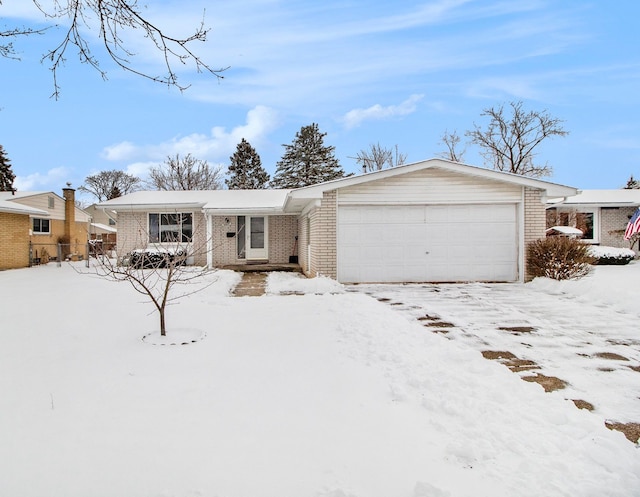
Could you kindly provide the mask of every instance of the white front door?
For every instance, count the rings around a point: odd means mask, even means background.
[[[247,216],[246,219],[247,224],[245,233],[246,239],[246,260],[268,260],[268,216]]]

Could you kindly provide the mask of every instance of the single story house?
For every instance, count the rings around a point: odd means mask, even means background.
[[[98,208],[96,204],[92,204],[83,210],[91,217],[91,221],[89,231],[89,239],[100,243],[103,250],[110,250],[116,245],[117,239],[116,219],[117,214],[106,209]]]
[[[577,195],[577,189],[544,181],[439,159],[424,161],[291,190],[150,191],[132,193],[98,205],[117,212],[119,254],[146,247],[170,249],[180,244],[192,246],[193,263],[212,267],[253,262],[285,263],[294,255],[307,276],[325,275],[344,283],[389,282],[525,281],[525,247],[528,242],[545,237],[545,210],[547,199]]]
[[[58,242],[63,244],[63,255],[78,253],[84,254],[87,244],[90,217],[75,205],[75,190],[71,188],[64,188],[62,197],[53,192],[44,191],[38,192],[23,191],[13,192],[0,192],[0,202],[4,208],[0,217],[0,269],[27,267],[35,261],[57,257]],[[9,212],[13,208],[13,213]]]
[[[614,190],[583,190],[574,196],[563,198],[550,198],[547,207],[547,228],[554,226],[571,226],[579,229],[584,233],[581,239],[592,244],[622,248],[629,248],[629,241],[624,240],[624,233],[629,220],[640,205],[640,189],[616,189]]]

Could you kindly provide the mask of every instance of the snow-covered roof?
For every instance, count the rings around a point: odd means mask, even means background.
[[[548,204],[557,205],[582,205],[619,206],[640,206],[640,190],[636,189],[609,189],[597,190],[582,190],[578,195],[564,199],[550,199]]]
[[[51,195],[55,195],[61,198],[61,197],[53,192],[49,191],[24,191],[8,192],[4,191],[0,193],[0,200],[13,200],[35,196],[45,194]]]
[[[110,233],[117,233],[117,229],[115,227],[104,225],[106,224],[98,223],[90,223],[91,227]]]
[[[162,209],[176,209],[197,208],[218,213],[251,211],[282,212],[288,193],[292,190],[193,190],[191,191],[138,191],[121,197],[97,204],[97,208],[104,208],[116,211]]]
[[[583,236],[583,231],[577,228],[569,226],[562,226],[558,225],[547,229],[545,233],[557,232],[564,235],[573,236]]]
[[[8,200],[4,195],[0,197],[0,212],[29,215],[38,216],[49,216],[49,213],[46,211]],[[6,192],[0,192],[1,193],[8,193]]]
[[[437,168],[472,176],[543,190],[548,197],[566,197],[578,194],[576,188],[513,174],[463,164],[441,159],[430,159],[424,161],[335,180],[301,188],[285,190],[213,190],[171,191],[140,191],[128,194],[121,197],[97,204],[97,208],[103,208],[115,211],[134,211],[198,209],[219,214],[263,213],[267,214],[275,212],[290,213],[300,212],[308,203],[322,198],[324,192],[328,191],[392,177],[431,168]]]

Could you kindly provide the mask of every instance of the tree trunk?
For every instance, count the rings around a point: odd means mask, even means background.
[[[165,311],[164,307],[163,307],[159,309],[160,321],[160,326],[161,336],[166,336],[165,314],[164,310]]]

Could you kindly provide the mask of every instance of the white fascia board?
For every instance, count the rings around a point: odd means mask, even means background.
[[[98,207],[104,210],[108,209],[114,212],[166,212],[170,213],[177,212],[193,211],[196,210],[201,211],[204,204],[200,202],[198,203],[175,203],[169,204],[165,203],[141,204],[125,204],[119,205],[109,204],[107,205],[97,204]]]

